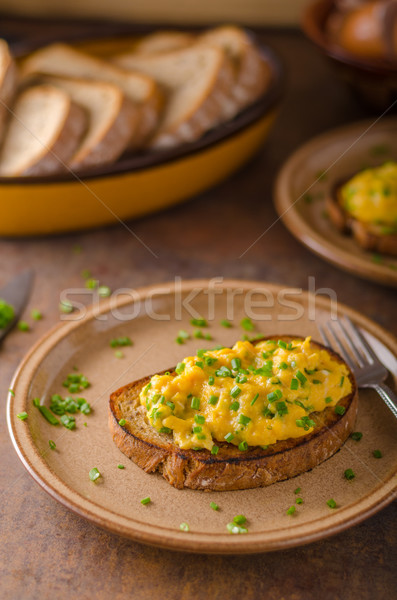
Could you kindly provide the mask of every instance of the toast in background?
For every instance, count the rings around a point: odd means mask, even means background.
[[[75,153],[70,160],[70,168],[77,170],[115,162],[126,149],[136,133],[139,126],[139,110],[132,102],[127,99],[120,88],[114,84],[98,81],[87,81],[80,79],[72,79],[63,77],[45,76],[41,80],[63,90],[70,95],[72,101],[85,109],[89,119],[87,130],[80,143]]]
[[[9,121],[0,156],[0,176],[38,175],[37,176],[66,172],[68,163],[75,152],[85,131],[87,124],[87,118],[84,110],[79,106],[73,103],[69,94],[53,86],[47,85],[37,85],[22,91],[16,100],[13,110],[13,115]]]
[[[0,139],[3,134],[6,122],[10,115],[9,108],[16,92],[17,84],[17,70],[15,62],[10,53],[8,45],[6,41],[0,38]]]
[[[196,36],[186,32],[169,30],[171,31],[160,31],[144,36],[134,47],[132,52],[144,54],[156,54],[178,50],[187,47],[196,42]]]
[[[225,119],[225,107],[235,103],[229,97],[233,81],[233,72],[229,61],[221,49],[201,44],[195,44],[181,50],[159,54],[146,54],[128,53],[114,57],[115,63],[126,69],[138,71],[149,75],[165,90],[166,104],[163,115],[156,133],[149,143],[151,148],[163,148],[175,146],[181,143],[194,141]]]
[[[157,125],[159,113],[161,106],[161,96],[154,80],[145,75],[124,70],[110,63],[75,49],[66,44],[58,43],[43,48],[30,55],[23,63],[21,69],[22,77],[26,78],[33,75],[44,74],[102,81],[118,85],[129,99],[136,104],[139,110],[139,127],[131,140],[130,147],[140,147],[146,138],[151,135]]]

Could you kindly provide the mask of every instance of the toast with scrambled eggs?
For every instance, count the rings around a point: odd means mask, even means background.
[[[351,233],[358,244],[366,250],[397,256],[397,163],[389,162],[379,167],[365,170],[358,173],[347,181],[337,184],[327,200],[327,209],[330,219],[341,232]]]
[[[159,472],[173,487],[220,491],[260,487],[293,477],[314,467],[330,457],[340,448],[353,430],[357,409],[357,387],[352,373],[344,361],[333,351],[311,340],[287,336],[271,340],[263,339],[253,342],[237,342],[233,349],[226,348],[210,351],[199,351],[198,356],[187,358],[170,372],[165,372],[128,384],[111,394],[109,405],[109,425],[114,442],[125,455],[148,473]]]

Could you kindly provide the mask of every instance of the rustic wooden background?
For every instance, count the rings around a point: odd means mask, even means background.
[[[12,448],[5,424],[5,397],[13,372],[28,348],[58,320],[59,293],[64,288],[81,284],[81,270],[88,267],[95,276],[112,287],[137,286],[169,280],[178,275],[187,278],[221,276],[263,280],[306,288],[310,274],[315,277],[317,287],[327,286],[335,289],[339,300],[360,310],[397,335],[396,291],[355,278],[327,264],[302,247],[278,221],[241,260],[239,255],[276,217],[272,202],[273,175],[292,150],[314,134],[369,114],[336,79],[330,67],[300,33],[292,31],[258,31],[260,38],[273,46],[283,58],[288,74],[285,98],[279,119],[266,146],[250,164],[228,181],[211,191],[180,206],[130,224],[133,230],[158,254],[156,259],[127,231],[119,225],[90,232],[34,239],[0,240],[0,286],[26,267],[35,269],[36,281],[29,308],[40,308],[45,318],[36,323],[30,333],[13,332],[0,349],[0,392],[3,404],[0,426],[0,537],[0,597],[14,600],[57,599],[103,600],[133,597],[137,600],[165,599],[176,600],[223,599],[322,600],[390,600],[397,595],[397,502],[391,505],[365,522],[331,538],[289,551],[240,557],[190,555],[151,548],[109,534],[72,514],[45,494],[25,471]],[[48,28],[4,21],[0,22],[0,35],[13,37],[48,34]],[[72,247],[81,245],[81,254],[75,254]]]

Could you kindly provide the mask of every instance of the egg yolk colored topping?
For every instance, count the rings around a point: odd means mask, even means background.
[[[320,349],[312,345],[309,338],[287,342],[280,340],[263,341],[254,345],[247,341],[239,341],[231,348],[198,351],[196,356],[186,358],[176,366],[176,373],[153,376],[140,395],[141,404],[145,406],[150,424],[160,432],[172,434],[174,442],[182,449],[207,449],[215,453],[217,441],[226,441],[238,446],[240,450],[247,450],[248,446],[267,446],[281,440],[300,437],[312,431],[315,424],[309,413],[322,411],[328,406],[334,406],[343,397],[351,393],[351,384],[346,366],[338,362],[324,349]]]
[[[344,209],[356,219],[366,223],[372,223],[380,225],[384,225],[386,229],[384,233],[397,233],[397,163],[393,162],[389,162],[377,168],[367,169],[357,174],[344,185],[341,189],[341,202]]]

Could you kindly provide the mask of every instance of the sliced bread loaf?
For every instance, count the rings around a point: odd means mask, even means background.
[[[85,111],[71,101],[69,94],[53,86],[47,85],[38,85],[26,89],[18,97],[13,108],[13,113],[7,128],[0,156],[0,176],[43,175],[58,173],[67,171],[67,164],[75,152],[86,127],[87,121]]]
[[[198,37],[202,43],[210,44],[223,49],[233,64],[235,81],[233,86],[232,95],[236,102],[239,110],[253,102],[264,92],[270,80],[271,74],[270,68],[244,30],[235,26],[221,26],[210,30]]]
[[[196,37],[192,34],[186,32],[169,30],[171,31],[159,31],[149,35],[144,36],[134,47],[134,52],[145,54],[157,54],[182,49],[192,44],[196,41]]]
[[[57,43],[43,48],[30,55],[22,64],[22,75],[26,77],[40,73],[81,79],[105,81],[119,86],[128,98],[138,105],[140,113],[139,118],[139,128],[134,134],[130,145],[136,147],[141,146],[146,138],[152,133],[158,122],[158,117],[161,106],[161,96],[154,80],[147,75],[124,70],[110,63],[75,49],[65,44]]]
[[[174,146],[183,142],[193,141],[225,119],[225,105],[229,102],[228,93],[233,81],[233,73],[229,62],[222,50],[202,44],[195,44],[181,50],[159,54],[149,54],[129,53],[115,57],[116,63],[122,67],[144,73],[155,79],[165,91],[167,99],[163,117],[155,134],[150,143],[150,147],[159,148]]]
[[[87,130],[77,150],[70,160],[70,167],[75,170],[112,163],[125,151],[137,128],[139,112],[136,106],[126,98],[121,89],[116,85],[104,82],[49,76],[44,76],[42,80],[67,92],[75,103],[80,105],[86,110],[89,120]]]
[[[8,45],[6,41],[0,38],[0,140],[3,135],[5,124],[11,114],[9,108],[15,94],[17,85],[17,71],[15,63],[9,51]]]

